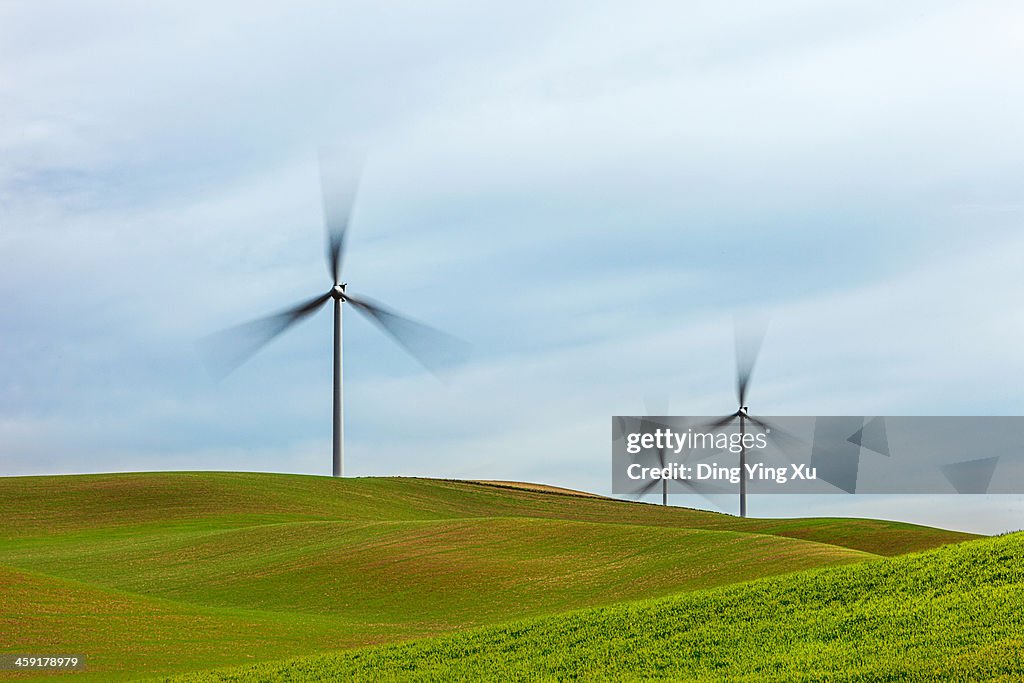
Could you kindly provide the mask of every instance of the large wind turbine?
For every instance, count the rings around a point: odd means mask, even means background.
[[[350,304],[391,336],[408,352],[428,369],[437,370],[443,361],[438,352],[459,350],[463,343],[439,331],[406,318],[365,297],[355,297],[347,291],[347,283],[342,282],[341,274],[349,225],[358,185],[358,174],[341,174],[342,168],[334,156],[320,153],[321,186],[326,234],[326,251],[328,270],[333,284],[327,292],[275,314],[239,325],[214,335],[207,340],[206,350],[215,370],[222,374],[231,372],[271,340],[295,324],[315,313],[331,299],[334,304],[333,388],[333,476],[342,477],[344,461],[344,424],[342,314],[343,304]]]

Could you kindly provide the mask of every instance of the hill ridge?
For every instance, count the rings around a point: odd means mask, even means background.
[[[606,498],[560,494],[438,479],[373,477],[342,479],[304,475],[222,472],[203,473],[185,472],[0,478],[0,511],[8,522],[0,532],[0,536],[62,533],[76,527],[136,525],[150,519],[165,523],[185,519],[236,516],[252,520],[271,517],[283,518],[438,519],[461,517],[503,516],[500,510],[508,510],[515,516],[606,519],[666,526],[715,527],[815,540],[880,554],[893,554],[976,537],[968,534],[897,522],[851,518],[814,518],[791,520],[744,518],[678,506],[665,507]],[[819,533],[823,528],[843,526],[843,534]]]

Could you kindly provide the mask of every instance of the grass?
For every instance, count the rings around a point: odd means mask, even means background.
[[[0,478],[0,652],[73,651],[89,655],[89,677],[112,679],[199,669],[406,640],[639,599],[667,596],[823,566],[843,565],[964,540],[970,535],[892,522],[835,519],[745,520],[720,514],[476,483],[415,479],[335,479],[289,475],[226,473],[156,473],[144,474]]]
[[[678,527],[768,534],[839,545],[876,554],[893,555],[968,539],[971,535],[897,522],[871,520],[819,518],[779,520],[740,519],[734,516],[685,508],[635,504],[599,497],[586,498],[496,485],[428,479],[390,478],[337,479],[296,475],[216,472],[156,473],[0,478],[0,512],[8,523],[0,531],[0,539],[123,527],[132,528],[153,524],[162,530],[178,523],[235,527],[277,522],[323,520],[368,521],[412,521],[504,517],[523,517]]]
[[[125,678],[150,672],[182,670],[229,661],[255,661],[253,653],[264,659],[276,652],[278,657],[339,647],[331,620],[307,616],[294,616],[252,611],[217,609],[162,600],[0,566],[0,651],[42,654],[87,654],[90,673],[84,677]]]
[[[140,594],[211,606],[337,615],[389,624],[420,624],[451,628],[583,606],[675,592],[826,564],[858,561],[872,556],[858,551],[785,538],[738,533],[532,519],[499,518],[432,522],[291,522],[243,528],[100,536],[90,534],[9,545],[2,555],[5,564]],[[635,577],[623,583],[622,575]]]
[[[817,569],[720,588],[490,627],[438,638],[234,669],[193,674],[170,679],[177,682],[293,680],[438,681],[481,680],[602,680],[755,681],[1020,681],[1024,673],[1024,534],[1014,534],[902,557],[848,566]]]

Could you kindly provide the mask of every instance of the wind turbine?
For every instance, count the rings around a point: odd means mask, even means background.
[[[698,484],[691,480],[673,476],[671,480],[697,494],[716,507],[719,506],[708,496],[712,494],[720,494],[726,492],[707,484]],[[668,486],[669,478],[662,478],[659,480],[653,479],[634,491],[633,495],[641,497],[655,491],[660,486],[663,506],[668,506]],[[663,469],[668,466],[669,462],[665,447],[656,448],[658,466]],[[645,429],[657,424],[644,419]]]
[[[645,408],[648,415],[641,418],[640,427],[643,432],[652,432],[658,429],[668,429],[667,425],[656,422],[651,417],[655,415],[664,416],[668,414],[668,403],[667,398],[660,396],[656,397],[648,396],[645,400]],[[722,493],[714,487],[704,484],[699,485],[691,480],[676,477],[671,479],[714,505],[716,504],[709,498],[708,493]],[[654,491],[660,484],[663,507],[668,505],[668,478],[651,480],[635,491],[634,495],[641,497]],[[669,464],[666,448],[662,446],[655,449],[658,467],[664,470]],[[684,460],[689,458],[692,454],[692,450],[687,448]],[[711,457],[707,454],[703,457]]]
[[[343,174],[335,156],[322,151],[320,157],[321,188],[326,235],[326,255],[329,275],[332,279],[332,286],[327,292],[274,314],[227,329],[208,338],[205,350],[214,370],[221,375],[230,373],[270,341],[295,324],[311,316],[329,301],[333,300],[334,315],[333,376],[333,432],[332,475],[338,478],[344,475],[344,425],[342,316],[343,304],[349,304],[388,334],[411,355],[429,370],[437,370],[453,357],[445,358],[445,351],[464,350],[464,343],[442,332],[404,317],[365,297],[355,297],[347,291],[347,283],[342,282],[341,273],[350,221],[358,184],[358,173]]]
[[[747,477],[746,462],[747,450],[744,441],[748,421],[769,433],[775,432],[779,436],[788,436],[781,430],[767,422],[750,414],[747,399],[751,379],[765,334],[765,326],[761,327],[749,334],[743,334],[737,329],[735,338],[736,350],[736,371],[737,375],[736,388],[738,407],[736,411],[707,426],[712,429],[722,428],[738,420],[741,438],[739,495],[740,517],[746,517],[746,487]]]

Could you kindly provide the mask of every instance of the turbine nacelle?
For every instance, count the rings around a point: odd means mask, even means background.
[[[749,417],[748,408],[747,406],[741,406],[735,414],[736,417]]]
[[[345,290],[347,284],[335,284],[330,291],[330,295],[333,299],[342,301],[342,302],[346,301]]]

